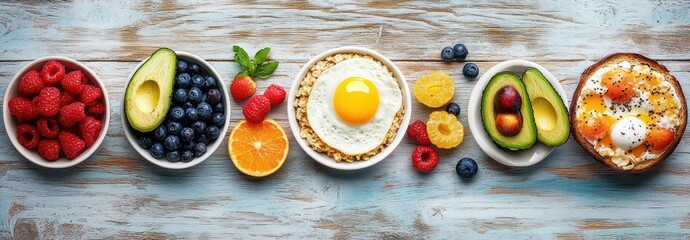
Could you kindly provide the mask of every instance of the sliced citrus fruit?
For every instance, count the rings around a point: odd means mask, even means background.
[[[420,77],[413,87],[413,92],[416,99],[423,104],[429,107],[435,108],[440,107],[448,103],[453,97],[455,88],[453,79],[447,74],[441,71],[436,71]]]
[[[289,148],[289,143],[286,135],[282,127],[274,119],[266,118],[263,122],[256,124],[243,120],[237,124],[230,135],[228,143],[228,152],[231,159],[236,168],[243,173],[250,176],[259,177],[267,176],[277,171],[283,164],[287,156]]]

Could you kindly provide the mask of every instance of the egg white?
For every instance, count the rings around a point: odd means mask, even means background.
[[[311,90],[306,107],[307,113],[307,118],[312,129],[325,144],[345,154],[352,155],[359,155],[373,150],[383,143],[397,113],[402,105],[402,94],[397,81],[385,68],[375,61],[363,58],[354,58],[341,62],[326,70],[318,77]],[[340,82],[351,77],[362,77],[371,81],[377,88],[379,95],[379,104],[377,112],[371,120],[363,124],[354,126],[342,121],[335,111],[333,104],[333,96]]]

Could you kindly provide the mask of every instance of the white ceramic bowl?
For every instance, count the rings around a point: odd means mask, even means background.
[[[319,54],[306,63],[294,80],[289,93],[287,104],[288,117],[290,126],[295,139],[303,150],[312,158],[322,164],[333,169],[346,170],[355,170],[369,167],[381,161],[389,155],[399,144],[405,135],[411,116],[411,98],[408,86],[403,75],[396,65],[387,58],[375,51],[366,48],[349,46],[332,49]],[[379,153],[373,156],[368,160],[364,161],[346,162],[337,162],[332,158],[323,153],[317,152],[307,145],[306,141],[300,137],[300,129],[295,116],[294,102],[296,97],[296,93],[300,83],[313,65],[329,56],[340,53],[353,53],[371,56],[385,65],[392,72],[394,77],[397,79],[402,91],[403,103],[405,110],[402,121],[394,139],[389,146]]]
[[[492,140],[484,129],[481,116],[481,102],[483,91],[486,86],[492,77],[496,74],[503,71],[507,71],[515,73],[521,77],[527,67],[533,67],[539,70],[557,91],[564,103],[566,107],[569,106],[565,91],[555,76],[541,65],[527,60],[510,60],[499,63],[491,68],[483,74],[476,84],[471,94],[468,106],[468,120],[470,129],[472,134],[480,148],[488,155],[495,160],[505,165],[509,166],[522,167],[534,165],[548,156],[554,149],[539,142],[535,143],[531,148],[518,151],[512,151],[498,147]]]
[[[92,70],[75,60],[69,58],[57,56],[49,56],[32,61],[17,72],[7,87],[4,98],[3,111],[3,118],[6,131],[11,142],[14,146],[25,158],[38,165],[49,168],[67,168],[78,164],[85,160],[92,155],[103,141],[107,133],[110,117],[110,106],[107,92],[104,84]],[[63,64],[66,68],[66,73],[71,70],[81,70],[85,76],[92,82],[96,83],[99,88],[103,90],[103,96],[105,108],[105,112],[100,120],[102,121],[102,129],[95,143],[76,158],[71,160],[62,157],[55,161],[51,162],[44,159],[40,156],[36,150],[29,150],[22,146],[18,141],[16,135],[16,130],[17,122],[11,114],[8,107],[8,103],[10,99],[18,95],[17,90],[19,81],[24,74],[32,70],[36,70],[40,73],[43,65],[50,60],[55,60]]]
[[[125,107],[124,94],[123,95],[121,110],[121,119],[126,137],[134,149],[144,158],[154,164],[164,168],[173,169],[183,169],[195,166],[210,157],[220,145],[224,138],[228,129],[230,117],[230,97],[223,81],[220,75],[210,64],[203,59],[193,54],[179,51],[175,51],[178,60],[184,60],[190,63],[197,63],[202,69],[202,71],[211,75],[217,80],[218,88],[222,94],[222,100],[225,105],[225,122],[223,126],[220,130],[219,138],[217,139],[211,144],[207,146],[207,152],[203,155],[199,157],[195,157],[191,162],[170,162],[164,157],[160,159],[156,159],[150,154],[148,150],[143,148],[138,145],[134,130],[128,122],[124,107]],[[139,69],[148,58],[144,60],[134,68],[128,79],[131,79],[136,70]],[[125,84],[125,88],[123,92],[126,92],[127,84]]]

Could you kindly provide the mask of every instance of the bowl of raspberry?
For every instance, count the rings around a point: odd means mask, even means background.
[[[110,118],[108,96],[103,83],[91,69],[73,59],[56,56],[51,56],[35,60],[28,64],[16,73],[6,89],[3,104],[3,117],[5,129],[11,142],[20,154],[35,164],[48,168],[66,168],[76,165],[90,157],[103,141],[106,135]]]

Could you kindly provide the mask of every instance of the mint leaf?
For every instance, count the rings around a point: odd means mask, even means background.
[[[257,65],[255,73],[253,74],[260,78],[266,78],[270,76],[277,68],[280,62],[276,61],[272,61],[258,66]]]
[[[244,69],[253,69],[254,65],[252,64],[246,51],[240,47],[236,45],[234,47],[233,45],[233,50],[235,53],[234,60]]]
[[[263,64],[271,49],[272,48],[267,47],[260,50],[256,53],[254,57],[253,64],[256,66]]]

